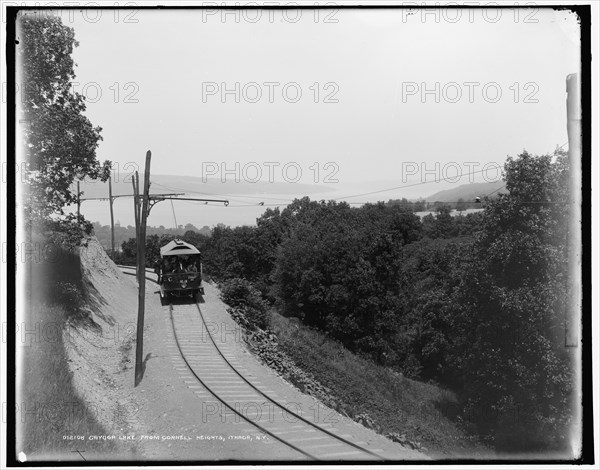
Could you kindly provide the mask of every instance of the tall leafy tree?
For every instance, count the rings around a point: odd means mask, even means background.
[[[90,178],[106,181],[110,173],[110,162],[106,161],[101,165],[96,158],[96,149],[101,138],[101,128],[93,126],[84,113],[86,109],[85,97],[73,90],[72,81],[75,77],[75,64],[71,56],[74,48],[78,46],[73,29],[64,25],[59,17],[39,11],[27,11],[20,14],[18,24],[17,64],[21,96],[17,103],[17,119],[22,125],[22,138],[23,159],[29,166],[29,196],[25,205],[28,224],[45,225],[50,220],[57,222],[73,221],[73,217],[65,217],[64,206],[75,203],[77,196],[69,189],[76,179]]]
[[[564,318],[567,295],[567,272],[568,160],[565,154],[537,156],[525,152],[516,159],[509,158],[505,166],[508,193],[487,204],[480,232],[474,247],[474,257],[455,302],[460,308],[455,312],[461,324],[456,336],[463,349],[458,354],[458,374],[463,380],[463,393],[473,418],[482,427],[482,431],[494,435],[498,445],[513,448],[520,445],[530,449],[534,444],[555,446],[566,438],[570,414],[569,405],[572,369],[568,348],[564,347]]]

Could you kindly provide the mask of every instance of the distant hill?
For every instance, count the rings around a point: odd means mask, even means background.
[[[486,183],[474,183],[462,185],[452,189],[440,191],[426,198],[426,201],[431,202],[439,201],[442,202],[456,202],[461,198],[466,202],[474,201],[476,197],[483,197],[492,193],[491,198],[501,193],[509,193],[504,186],[506,183],[503,180]]]
[[[231,175],[225,183],[216,178],[208,178],[204,182],[201,177],[190,176],[152,175],[150,193],[185,193],[192,197],[206,195],[216,196],[221,195],[253,195],[274,194],[289,195],[300,194],[307,195],[327,192],[334,189],[327,185],[318,185],[295,183],[259,181],[255,183],[241,180],[237,183]],[[88,181],[80,183],[80,188],[84,193],[84,198],[108,197],[108,183],[103,183],[99,181]],[[113,195],[132,195],[131,174],[121,174],[113,177],[112,184]],[[143,172],[140,176],[140,190],[143,184]]]

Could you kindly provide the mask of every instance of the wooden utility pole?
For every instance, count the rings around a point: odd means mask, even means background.
[[[136,231],[136,278],[139,282],[138,271],[138,267],[137,258],[139,239],[140,222],[139,201],[139,177],[137,171],[136,171],[132,178],[133,193],[134,211],[134,215]]]
[[[578,74],[569,74],[566,79],[567,97],[567,125],[569,148],[568,152],[570,172],[569,197],[568,244],[568,279],[570,279],[568,302],[565,326],[565,347],[578,347],[581,327],[581,287],[582,283],[581,272],[582,249],[581,236],[581,159],[582,151],[581,144],[582,140],[581,123],[581,105],[580,82]]]
[[[151,151],[147,151],[146,155],[144,179],[143,193],[141,207],[141,215],[138,211],[139,229],[137,243],[137,254],[138,290],[138,313],[137,324],[136,347],[135,386],[140,383],[143,376],[143,336],[145,305],[145,252],[146,230],[146,224],[148,213],[150,178]],[[136,189],[138,193],[134,199],[138,200],[137,210],[139,211],[139,178],[136,173]]]
[[[112,176],[108,179],[109,185],[109,198],[110,210],[111,232],[111,252],[114,260],[115,246],[114,221],[113,205],[112,188]]]

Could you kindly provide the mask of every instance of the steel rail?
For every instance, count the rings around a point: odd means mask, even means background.
[[[217,345],[208,326],[198,303],[194,303],[197,309],[204,326],[213,345],[221,357],[234,372],[254,390],[275,405],[312,427],[320,431],[341,442],[377,458],[381,460],[388,460],[383,457],[348,440],[310,421],[285,407],[259,389],[242,375],[228,360]]]
[[[173,305],[169,303],[169,313],[175,339],[180,354],[189,370],[203,386],[209,392],[224,405],[246,421],[257,428],[264,433],[267,434],[283,444],[291,448],[309,458],[314,460],[318,460],[316,457],[303,450],[261,426],[230,405],[205,383],[196,373],[193,368],[189,363],[182,349],[177,336],[177,331],[175,327],[175,322],[173,316]]]

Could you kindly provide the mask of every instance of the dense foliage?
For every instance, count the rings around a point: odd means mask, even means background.
[[[505,166],[508,194],[504,194],[487,206],[481,229],[476,238],[471,258],[455,296],[458,317],[455,365],[463,396],[471,412],[484,431],[494,432],[498,445],[512,448],[550,445],[556,447],[566,436],[570,414],[569,403],[573,369],[568,348],[564,347],[564,326],[568,281],[567,272],[568,158],[561,153],[554,163],[551,156],[535,157],[525,152],[516,159],[509,158]]]
[[[233,278],[224,282],[220,287],[222,300],[231,307],[238,308],[249,324],[265,330],[269,325],[268,304],[263,298],[260,292],[247,280],[240,278]]]

